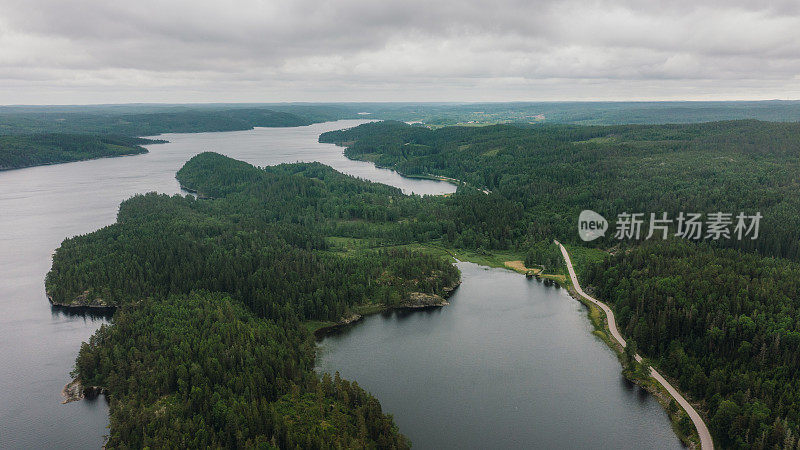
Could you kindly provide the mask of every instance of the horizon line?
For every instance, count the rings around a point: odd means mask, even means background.
[[[0,104],[0,108],[35,107],[72,107],[137,105],[148,106],[218,105],[326,105],[391,104],[399,105],[408,104],[444,105],[467,104],[563,104],[567,103],[580,104],[627,103],[764,103],[798,103],[800,99],[774,99],[746,99],[706,100],[677,100],[673,99],[667,100],[537,100],[487,101],[379,101],[293,101],[259,102],[216,101],[201,102],[131,102],[109,103],[28,103]]]

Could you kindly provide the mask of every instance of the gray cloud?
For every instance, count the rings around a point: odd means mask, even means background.
[[[0,0],[0,103],[66,103],[142,101],[218,101],[475,100],[800,98],[800,6],[795,0],[763,3],[741,0],[678,0],[670,2],[630,0],[451,1],[281,1],[241,0],[236,2],[174,1],[107,2],[96,0]]]

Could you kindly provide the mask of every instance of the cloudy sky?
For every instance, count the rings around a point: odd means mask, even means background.
[[[483,1],[459,0],[352,1],[266,0],[211,1],[201,0],[0,0],[0,104],[62,104],[139,102],[399,101],[624,100],[694,99],[800,99],[800,2],[794,0],[768,1],[740,0],[505,0]]]

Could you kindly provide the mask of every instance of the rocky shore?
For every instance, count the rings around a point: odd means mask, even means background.
[[[343,318],[334,324],[329,326],[322,327],[314,331],[314,336],[318,339],[333,331],[338,329],[355,323],[363,319],[363,316],[360,314],[354,314]]]
[[[397,306],[380,309],[373,312],[381,312],[394,309],[405,309],[410,310],[432,308],[445,306],[450,304],[447,300],[460,285],[460,280],[453,284],[442,289],[444,295],[430,294],[419,292],[413,292]],[[353,324],[363,319],[363,314],[353,314],[343,318],[334,324],[320,328],[314,331],[314,335],[318,339],[333,331]]]
[[[419,292],[411,292],[408,296],[397,308],[406,309],[420,309],[445,306],[450,304],[447,300],[460,285],[461,281],[459,280],[452,285],[443,288],[443,295],[431,294]]]
[[[439,307],[449,305],[449,302],[441,296],[434,294],[428,294],[420,292],[413,292],[397,307],[405,309],[421,309],[435,307]]]
[[[76,297],[69,303],[56,302],[50,292],[46,293],[48,299],[52,305],[67,308],[85,308],[108,309],[112,309],[116,307],[107,303],[101,298],[95,298],[90,300],[88,297],[89,292],[88,290]]]
[[[76,378],[63,388],[61,393],[64,398],[63,404],[81,400],[85,398],[94,398],[101,394],[106,394],[107,392],[105,388],[97,386],[84,387],[79,379]]]

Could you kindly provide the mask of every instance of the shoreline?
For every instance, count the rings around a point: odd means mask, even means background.
[[[466,183],[460,180],[454,178],[429,174],[408,174],[400,171],[393,167],[380,164],[368,158],[363,157],[364,154],[355,156],[351,155],[347,155],[346,151],[353,142],[332,142],[333,145],[344,148],[342,155],[349,160],[372,163],[376,168],[390,170],[406,178],[429,180],[433,181],[446,182],[457,186],[466,185]],[[439,194],[443,196],[447,194]]]
[[[448,305],[447,299],[452,295],[459,286],[461,282],[460,279],[450,290],[445,292],[442,296],[442,302],[438,304],[419,305],[415,306],[401,305],[388,307],[385,305],[374,305],[381,308],[366,313],[358,314],[353,314],[331,325],[323,327],[313,332],[315,338],[320,339],[329,334],[355,324],[363,320],[367,315],[371,315],[379,312],[389,312],[395,310],[410,310],[439,308]],[[77,304],[73,303],[67,304],[61,304],[54,302],[52,298],[48,295],[49,302],[55,307],[71,311],[95,311],[114,312],[116,307],[107,305]],[[442,179],[431,176],[422,176],[408,175],[398,172],[402,177],[422,179],[430,179],[457,184],[450,180],[459,181],[454,179]],[[94,387],[83,389],[81,385],[82,393],[82,397],[89,390],[93,391],[98,390],[98,393],[106,393],[102,388]],[[65,386],[64,390],[73,383],[80,380],[74,380]],[[188,192],[192,192],[192,190],[182,186],[180,187]],[[454,254],[447,250],[444,250],[449,254],[455,258]],[[548,279],[544,275],[543,279]]]
[[[714,446],[712,438],[702,416],[695,410],[694,406],[653,367],[649,365],[650,377],[658,384],[648,383],[644,380],[625,375],[627,368],[623,365],[623,374],[628,379],[642,388],[658,399],[671,421],[673,430],[680,440],[691,448],[699,448],[703,450],[713,450]],[[604,303],[597,300],[585,293],[578,283],[577,276],[566,248],[559,241],[553,240],[560,248],[570,277],[565,277],[565,286],[572,297],[588,307],[590,320],[595,328],[594,334],[598,335],[616,354],[619,359],[628,343],[617,330],[614,312]],[[692,421],[695,431],[691,436],[685,436],[678,432],[677,427],[678,411],[683,411]],[[670,402],[667,398],[675,401],[678,407],[676,413],[671,414],[668,408]],[[633,356],[637,363],[642,363],[643,359],[638,353]]]
[[[426,180],[449,183],[457,187],[464,186],[469,186],[469,184],[461,180],[440,175],[426,174],[410,174],[399,171],[394,167],[378,164],[377,162],[373,161],[368,158],[358,157],[363,155],[354,156],[348,155],[347,156],[346,151],[349,147],[344,143],[335,143],[333,144],[345,148],[343,155],[348,159],[355,161],[368,162],[372,163],[376,167],[382,169],[391,170],[404,177],[412,179],[419,179]],[[491,194],[492,191],[485,188],[475,188],[487,195]],[[446,196],[451,194],[437,194]]]
[[[194,195],[197,199],[204,200],[213,200],[214,198],[203,193],[199,191],[188,187],[184,185],[179,182],[179,186],[180,190],[185,191],[191,195]]]
[[[87,399],[91,400],[96,398],[101,395],[104,395],[106,400],[108,400],[108,392],[106,388],[98,386],[94,386],[84,387],[79,379],[75,378],[70,382],[65,385],[60,394],[65,398],[60,404],[66,404],[83,400],[83,399]]]
[[[148,149],[143,149],[144,151],[140,152],[115,155],[99,156],[90,158],[67,161],[50,162],[38,164],[27,165],[25,166],[4,168],[6,167],[0,167],[0,172],[34,168],[37,167],[49,166],[73,163],[113,158],[133,156],[136,156],[150,153]],[[154,145],[152,144],[144,144],[147,145]]]
[[[358,313],[354,313],[347,317],[342,318],[337,322],[323,326],[312,331],[316,343],[329,335],[347,328],[360,322],[368,316],[395,311],[414,311],[431,309],[444,307],[449,305],[448,299],[458,288],[461,284],[461,278],[453,285],[443,288],[444,295],[440,296],[441,300],[437,303],[423,304],[403,304],[395,306],[387,306],[383,304],[370,304],[371,309]]]
[[[598,311],[594,304],[582,298],[573,287],[568,276],[556,274],[545,274],[540,272],[535,276],[536,281],[557,288],[563,288],[576,300],[587,307],[590,320],[595,329],[593,333],[602,339],[618,358],[622,353],[622,349],[614,346],[612,342],[602,329],[596,319],[602,320],[604,316],[592,317],[592,311]],[[672,429],[675,436],[684,448],[707,450],[710,448],[698,445],[699,439],[695,441],[686,436],[681,435],[676,427],[677,423],[668,408],[669,401],[673,399],[669,392],[664,389],[658,389],[659,385],[647,384],[642,380],[628,376],[623,365],[622,367],[624,380],[637,386],[643,391],[653,396],[667,415]],[[315,352],[319,347],[320,341],[330,334],[356,324],[364,319],[368,315],[400,309],[409,309],[400,307],[398,308],[386,308],[359,316],[357,320],[345,323],[338,323],[329,327],[325,327],[325,332],[316,337]],[[508,266],[490,266],[467,260],[462,261],[485,268],[506,270],[517,274],[526,275],[527,273]],[[458,262],[463,262],[447,249],[441,249]],[[528,277],[529,283],[535,277]],[[683,411],[678,405],[678,412]]]
[[[90,303],[61,303],[54,301],[52,296],[49,292],[45,292],[51,307],[65,311],[81,313],[82,312],[112,313],[116,311],[117,306],[113,305],[109,305],[102,303],[88,302]]]

